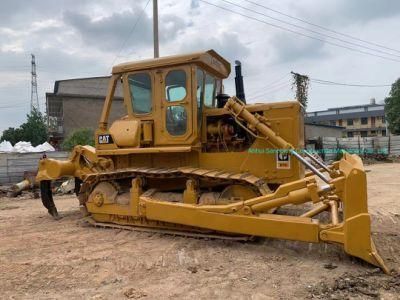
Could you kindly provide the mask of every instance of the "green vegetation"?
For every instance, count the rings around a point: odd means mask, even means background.
[[[73,149],[76,145],[89,145],[94,146],[94,132],[90,129],[86,128],[82,128],[77,130],[76,130],[69,135],[64,141],[62,145],[63,150],[67,150],[69,151]]]
[[[399,77],[392,85],[389,95],[390,96],[385,99],[385,114],[389,125],[389,129],[392,134],[400,134],[400,79]]]
[[[0,141],[6,140],[10,142],[14,145],[18,142],[21,141],[31,142],[32,146],[36,146],[45,142],[48,138],[47,129],[45,118],[39,110],[34,109],[31,113],[27,115],[27,121],[17,128],[13,128],[11,127],[5,130],[2,135]]]
[[[303,105],[305,111],[307,107],[308,103],[308,98],[309,80],[310,80],[308,76],[299,74],[300,73],[291,72],[292,76],[293,76],[292,89],[295,89],[295,96],[298,101]]]

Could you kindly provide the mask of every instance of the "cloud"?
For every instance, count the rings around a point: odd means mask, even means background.
[[[148,0],[30,0],[2,0],[0,8],[0,108],[12,103],[17,107],[0,110],[0,130],[10,126],[17,126],[22,123],[29,108],[30,88],[30,53],[35,53],[37,59],[38,87],[42,105],[46,91],[52,91],[55,80],[80,77],[108,75],[112,63],[153,57],[151,1],[143,15],[142,10]],[[217,8],[196,0],[186,1],[164,0],[159,2],[160,55],[169,55],[202,50],[214,49],[232,63],[237,59],[242,61],[245,78],[246,94],[261,90],[292,70],[318,78],[339,82],[375,84],[391,83],[400,76],[398,63],[388,61],[335,47],[282,31],[238,15]],[[270,0],[263,4],[314,23],[400,50],[400,41],[396,29],[400,27],[400,0],[343,0],[331,1],[299,0],[275,1]],[[329,106],[366,103],[372,97],[383,99],[389,90],[381,88],[369,89],[318,86],[313,84],[310,91],[310,108],[320,110]],[[280,89],[277,93],[268,88],[264,96],[269,99],[288,99],[293,97],[291,89]],[[228,93],[233,93],[233,75],[225,83]],[[135,21],[141,13],[141,18],[135,30],[131,33]],[[283,19],[284,17],[269,11],[264,12]]]
[[[94,19],[86,14],[70,11],[64,12],[63,17],[64,22],[75,30],[79,35],[86,46],[93,48],[97,47],[101,50],[111,52],[117,52],[123,47],[124,52],[131,53],[140,52],[141,49],[151,47],[153,44],[152,17],[143,12],[142,7],[137,5],[130,11],[126,11],[119,13],[114,13],[109,16],[99,19]],[[189,26],[189,22],[185,22],[182,18],[169,14],[164,14],[159,17],[159,21],[162,25],[159,32],[160,38],[160,42],[169,42],[175,39],[180,32]]]
[[[386,0],[382,1],[370,0],[354,0],[350,1],[342,0],[338,8],[334,13],[338,14],[339,18],[346,19],[350,21],[369,22],[375,20],[384,18],[388,18],[400,15],[400,1],[396,0]]]
[[[304,60],[313,60],[321,58],[328,56],[328,54],[325,50],[323,42],[318,41],[304,38],[300,37],[293,37],[293,35],[289,33],[285,34],[278,34],[273,36],[270,42],[273,46],[273,50],[271,63],[290,63],[295,61]]]
[[[191,4],[190,7],[191,9],[195,9],[199,8],[200,5],[198,0],[191,0]]]
[[[67,25],[71,25],[78,34],[79,34],[86,46],[93,48],[98,47],[102,50],[109,51],[119,50],[126,40],[125,46],[128,48],[133,48],[146,46],[150,45],[152,38],[152,21],[146,14],[142,14],[141,8],[137,7],[131,12],[128,11],[120,13],[116,13],[98,20],[94,20],[87,15],[82,13],[70,11],[64,12],[63,19]],[[132,30],[136,22],[137,26],[133,32]],[[138,23],[137,20],[140,16],[140,20]]]
[[[214,36],[207,36],[201,35],[195,36],[188,42],[183,41],[180,48],[179,52],[181,53],[214,49],[225,58],[231,62],[238,59],[240,60],[246,58],[250,52],[249,48],[240,41],[238,34],[229,32],[225,32]]]
[[[364,24],[369,23],[383,19],[391,18],[400,15],[400,1],[396,0],[383,0],[379,1],[373,0],[342,0],[317,2],[310,0],[304,6],[303,2],[294,4],[296,14],[301,15],[309,21],[314,21],[320,24],[332,25],[333,26],[338,24],[342,25],[357,24]]]
[[[25,0],[1,0],[0,19],[0,26],[12,24],[13,27],[18,27],[32,23],[32,20],[37,20],[39,21],[43,18],[58,17],[64,7],[74,7],[74,9],[79,10],[87,8],[92,1],[88,0],[60,0],[56,1],[52,0],[31,0],[28,2]]]
[[[169,42],[173,41],[176,37],[181,35],[188,27],[192,26],[192,22],[187,22],[183,19],[175,15],[167,14],[168,15],[164,15],[160,16],[160,20],[159,23],[161,24],[160,29],[161,29],[159,33],[160,35],[160,41],[163,42]]]

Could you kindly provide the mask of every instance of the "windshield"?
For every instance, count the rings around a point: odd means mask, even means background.
[[[132,105],[134,113],[139,114],[143,114],[150,113],[152,109],[152,103],[151,78],[148,73],[138,73],[134,74],[128,75],[128,79],[130,90]]]

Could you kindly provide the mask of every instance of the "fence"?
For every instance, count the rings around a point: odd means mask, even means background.
[[[0,153],[0,184],[6,184],[20,182],[23,178],[25,171],[37,171],[39,159],[42,157],[42,153]],[[69,154],[68,152],[47,152],[47,157],[52,158],[63,160],[67,159]]]
[[[400,136],[388,136],[386,137],[364,137],[342,138],[326,137],[322,137],[321,142],[321,149],[319,149],[323,154],[325,161],[335,160],[338,154],[341,149],[345,150],[351,153],[355,153],[361,156],[375,155],[379,155],[400,156]]]

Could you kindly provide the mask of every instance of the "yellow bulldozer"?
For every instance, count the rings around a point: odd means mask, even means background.
[[[304,109],[298,101],[252,104],[245,103],[241,73],[236,78],[236,97],[224,94],[222,81],[230,75],[231,64],[213,50],[209,51],[126,63],[114,66],[98,127],[95,133],[95,146],[75,146],[67,162],[44,158],[40,160],[38,176],[43,204],[54,218],[59,218],[51,191],[52,181],[65,177],[74,177],[81,211],[93,224],[127,226],[181,234],[235,238],[252,237],[268,237],[317,243],[323,242],[343,245],[345,252],[389,272],[371,240],[370,223],[367,201],[366,174],[359,156],[345,153],[340,161],[327,166],[304,149]],[[117,83],[122,85],[126,115],[109,125],[108,119]]]

